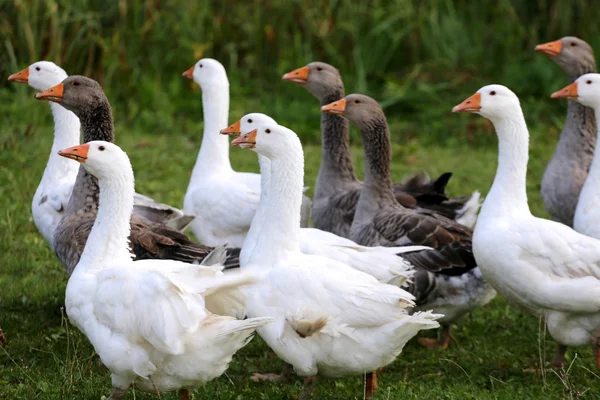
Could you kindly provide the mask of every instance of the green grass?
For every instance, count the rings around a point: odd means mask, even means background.
[[[0,325],[7,335],[9,347],[0,350],[0,399],[97,399],[110,391],[109,373],[99,362],[86,338],[67,322],[63,309],[66,277],[61,266],[36,230],[31,217],[30,202],[46,161],[52,138],[52,126],[47,105],[31,99],[31,90],[20,88],[11,96],[17,96],[0,127],[0,250],[3,261],[0,268]],[[396,362],[386,368],[381,378],[378,399],[552,399],[600,398],[600,387],[590,349],[572,349],[568,355],[569,373],[534,373],[542,361],[545,366],[555,350],[553,341],[541,331],[538,321],[497,298],[492,304],[475,312],[454,329],[458,343],[446,351],[427,351],[412,340]],[[448,192],[459,195],[479,188],[485,195],[491,184],[496,165],[496,141],[488,125],[481,117],[453,115],[446,111],[463,98],[439,107],[439,121],[421,122],[418,133],[406,132],[417,124],[409,117],[393,113],[391,120],[394,142],[393,172],[395,180],[424,168],[433,176],[449,170],[455,172]],[[117,123],[117,142],[130,154],[136,175],[137,190],[174,205],[181,204],[201,139],[201,115],[187,115],[183,124],[175,129],[132,129],[124,123]],[[297,379],[288,384],[254,383],[248,377],[254,372],[278,372],[284,365],[258,337],[252,343],[237,354],[226,375],[193,392],[196,399],[295,399],[301,391],[301,380]],[[278,119],[300,133],[318,135],[318,113],[315,102],[307,94],[298,92],[298,99],[281,106],[272,105],[266,93],[248,102],[235,96],[232,106],[232,119],[260,104],[270,105]],[[538,192],[544,166],[551,154],[559,131],[556,122],[538,121],[532,140],[528,191],[532,210],[536,215],[545,216]],[[338,380],[321,379],[314,394],[315,399],[362,399],[363,383],[361,376]],[[306,149],[306,184],[314,185],[320,158],[320,147],[307,144]],[[230,157],[238,170],[257,171],[255,153],[233,148]],[[157,396],[129,391],[127,399],[151,399]],[[362,151],[355,146],[354,155],[360,172],[362,166]],[[525,102],[525,112],[537,110],[537,103]],[[562,112],[551,121],[561,121]],[[162,397],[175,400],[174,393]],[[429,136],[435,137],[446,137],[441,142]]]

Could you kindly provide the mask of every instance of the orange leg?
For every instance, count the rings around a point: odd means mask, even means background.
[[[451,333],[451,325],[443,325],[442,330],[440,334],[440,339],[423,338],[419,338],[418,342],[423,345],[430,349],[441,348],[446,350],[450,342],[450,341],[457,342],[454,338]]]
[[[256,382],[262,381],[281,382],[286,382],[292,379],[293,369],[292,365],[286,363],[281,374],[269,373],[262,374],[258,373],[254,373],[250,379]]]
[[[369,373],[366,376],[366,391],[365,398],[368,400],[373,398],[377,390],[378,378],[378,371],[374,371]]]
[[[560,369],[564,367],[564,359],[567,348],[567,346],[560,344],[558,344],[556,352],[551,362],[551,367],[554,369]]]

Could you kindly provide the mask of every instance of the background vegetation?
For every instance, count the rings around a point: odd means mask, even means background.
[[[41,59],[55,61],[71,74],[85,74],[101,81],[112,103],[117,127],[117,141],[132,157],[138,191],[180,206],[201,139],[202,123],[200,89],[180,75],[201,56],[219,59],[228,70],[232,94],[231,121],[250,111],[263,111],[297,131],[306,145],[306,184],[314,185],[320,157],[318,104],[304,89],[280,80],[282,73],[315,60],[327,61],[341,70],[348,92],[365,92],[383,102],[392,127],[394,146],[394,179],[425,168],[431,175],[454,171],[449,193],[459,195],[478,189],[486,194],[495,171],[496,143],[493,131],[483,117],[451,115],[449,109],[486,83],[503,83],[519,94],[532,134],[527,192],[534,215],[546,216],[539,194],[539,182],[564,122],[565,104],[547,97],[567,82],[561,70],[545,56],[533,52],[534,45],[568,35],[580,36],[598,49],[600,12],[592,0],[410,1],[406,0],[338,1],[279,0],[263,1],[198,1],[0,0],[0,77],[0,149],[0,326],[8,335],[9,347],[0,350],[0,399],[97,399],[108,392],[110,380],[85,337],[67,323],[62,311],[66,279],[61,266],[38,233],[31,219],[30,201],[41,176],[52,140],[52,123],[47,104],[33,99],[33,89],[6,82],[5,77]],[[447,351],[425,351],[412,341],[397,362],[385,369],[378,399],[600,399],[600,385],[589,348],[570,350],[567,369],[555,373],[543,370],[555,347],[534,319],[498,298],[489,306],[475,312],[455,329],[457,344]],[[195,398],[226,399],[297,399],[302,380],[285,384],[256,384],[247,379],[252,372],[276,372],[283,366],[258,337],[236,356],[227,375],[195,392]],[[314,399],[362,399],[361,378],[319,382]],[[234,148],[230,157],[239,170],[257,170],[256,159],[253,153]],[[359,140],[353,140],[356,168],[362,173],[362,153]],[[129,392],[127,399],[152,399],[157,396]]]

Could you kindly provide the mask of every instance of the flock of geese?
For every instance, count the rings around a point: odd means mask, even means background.
[[[301,398],[308,399],[319,375],[334,378],[366,374],[366,397],[372,397],[377,388],[377,372],[399,356],[405,344],[421,330],[443,327],[438,339],[419,339],[427,348],[447,347],[452,339],[451,326],[498,294],[547,322],[548,330],[559,346],[551,365],[562,368],[567,346],[593,345],[596,364],[600,367],[600,156],[595,153],[596,115],[600,115],[600,84],[591,47],[579,38],[567,37],[535,47],[564,69],[572,83],[551,97],[570,99],[565,127],[542,182],[542,196],[553,221],[533,217],[528,207],[526,189],[529,135],[518,97],[502,85],[485,86],[451,110],[481,114],[493,123],[499,140],[498,169],[491,189],[483,203],[478,192],[453,199],[444,194],[450,172],[432,180],[423,172],[402,182],[392,183],[390,133],[384,112],[375,100],[362,94],[346,95],[339,71],[326,63],[314,62],[284,75],[283,80],[304,86],[321,104],[322,159],[312,201],[305,196],[303,148],[296,133],[264,114],[250,113],[229,126],[229,82],[224,67],[214,59],[201,59],[182,75],[201,86],[204,123],[202,143],[181,211],[135,192],[133,171],[127,154],[116,145],[111,106],[98,82],[82,76],[69,76],[56,64],[42,60],[9,77],[9,81],[25,83],[37,90],[36,99],[49,101],[54,119],[54,139],[48,163],[31,205],[35,224],[70,275],[65,298],[67,316],[88,338],[113,379],[110,400],[121,399],[131,385],[148,392],[178,391],[181,399],[189,399],[189,388],[202,385],[224,373],[236,351],[248,343],[255,330],[288,366],[281,374],[254,374],[253,379],[284,380],[292,371],[305,378]],[[253,150],[258,156],[260,174],[234,171],[229,160],[229,135],[234,137],[231,145]],[[349,144],[349,121],[359,127],[365,156],[364,182],[356,177]],[[201,245],[182,233],[189,226]],[[311,211],[314,228],[307,227]]]

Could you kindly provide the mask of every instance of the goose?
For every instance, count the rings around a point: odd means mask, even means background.
[[[229,157],[229,142],[227,137],[219,134],[220,130],[228,127],[229,99],[229,83],[226,71],[221,63],[214,59],[206,58],[199,61],[182,74],[185,78],[191,79],[201,87],[204,119],[204,129],[201,146],[184,200],[184,211],[201,216],[201,220],[192,222],[191,229],[200,242],[212,246],[224,244],[234,247],[241,247],[259,203],[260,195],[260,175],[255,173],[239,172],[233,170]],[[232,204],[244,204],[244,207],[234,208],[228,206]]]
[[[54,102],[78,115],[82,126],[84,143],[96,140],[114,141],[114,128],[110,105],[100,85],[92,79],[75,75],[64,79],[60,84],[36,94],[36,99]],[[78,262],[97,214],[99,190],[96,179],[83,168],[79,169],[72,195],[65,209],[63,217],[56,228],[53,241],[54,251],[70,276]],[[131,217],[131,235],[132,249],[137,259],[173,259],[189,262],[198,262],[209,254],[212,248],[195,244],[184,234],[163,224],[154,222],[134,212]],[[239,265],[239,249],[232,249],[229,253],[228,266]]]
[[[597,208],[600,203],[600,154],[595,154],[589,170],[589,173],[581,190],[574,217],[573,227],[576,231],[600,240],[600,213]],[[565,98],[579,103],[594,110],[594,115],[599,115],[600,109],[600,75],[595,73],[590,73],[583,75],[570,85],[556,92],[551,96],[554,98]],[[594,153],[599,153],[598,148]]]
[[[235,299],[243,298],[242,286],[252,284],[256,279],[250,272],[222,274],[223,265],[206,263],[209,258],[223,258],[224,254],[208,257],[201,266],[170,260],[147,260],[133,261],[128,246],[130,231],[129,217],[133,211],[134,177],[129,158],[118,146],[106,141],[91,142],[59,151],[60,156],[79,162],[86,171],[97,178],[100,194],[97,216],[79,262],[68,282],[65,297],[66,312],[71,322],[87,336],[104,365],[110,370],[113,388],[109,400],[121,399],[132,384],[145,392],[184,390],[182,397],[189,399],[188,387],[201,385],[223,374],[235,353],[249,342],[255,329],[274,320],[268,317],[240,320],[212,313],[211,303],[219,310]]]
[[[352,94],[322,107],[322,111],[342,116],[357,125],[360,129],[365,156],[365,176],[350,233],[350,239],[363,246],[382,246],[425,245],[434,249],[405,254],[404,258],[416,267],[413,281],[408,290],[416,296],[417,310],[432,310],[445,316],[439,321],[443,328],[439,340],[420,338],[420,343],[430,348],[440,347],[446,349],[452,338],[451,327],[473,310],[490,302],[496,294],[493,288],[485,282],[472,252],[472,233],[471,229],[451,219],[427,209],[412,210],[404,207],[395,200],[390,171],[391,148],[388,124],[385,115],[377,102],[368,96],[357,94]]]
[[[322,158],[315,188],[312,217],[315,227],[345,237],[350,237],[350,231],[360,192],[363,183],[356,178],[350,148],[348,122],[343,118],[334,114],[321,113]],[[416,206],[432,209],[460,222],[469,227],[473,227],[480,204],[478,191],[469,197],[449,199],[444,193],[446,185],[452,174],[447,172],[432,182],[425,173],[421,173],[403,182],[394,184],[393,189],[397,201],[404,206],[412,208]],[[339,71],[331,65],[321,62],[313,62],[305,66],[285,74],[282,79],[299,84],[307,88],[310,93],[317,98],[322,106],[328,104],[344,97],[344,85]]]
[[[406,342],[422,329],[431,329],[439,326],[435,319],[441,317],[428,311],[409,315],[407,309],[413,305],[413,296],[399,287],[378,282],[374,277],[356,270],[345,264],[320,256],[303,254],[299,247],[300,214],[304,169],[303,153],[299,138],[294,132],[280,125],[267,123],[233,140],[232,144],[251,149],[269,159],[271,170],[268,197],[268,213],[248,262],[241,270],[262,271],[261,280],[245,289],[249,317],[274,317],[276,321],[256,330],[278,356],[293,367],[298,375],[306,377],[301,399],[308,398],[318,375],[336,378],[367,373],[367,396],[371,397],[375,389],[376,374],[372,372],[392,362],[401,352]]]
[[[53,248],[53,239],[56,228],[64,214],[72,192],[79,169],[77,165],[57,155],[58,150],[79,144],[80,134],[80,122],[75,114],[56,103],[49,103],[54,119],[54,135],[52,147],[48,161],[41,180],[32,201],[32,212],[34,223],[48,244]],[[24,83],[39,91],[43,91],[60,83],[68,76],[64,70],[54,63],[46,61],[39,61],[20,71],[9,76],[8,80],[17,83]],[[179,210],[167,205],[156,202],[150,198],[136,193],[135,202],[135,212],[155,222],[161,222],[182,231],[194,217],[184,214]]]
[[[600,241],[584,235],[561,223],[536,217],[531,214],[528,204],[526,190],[526,177],[528,158],[529,133],[518,97],[509,89],[500,85],[487,85],[455,107],[451,111],[477,113],[491,121],[497,131],[499,152],[497,171],[491,188],[483,204],[473,236],[473,252],[485,278],[496,290],[510,302],[519,305],[536,316],[545,318],[549,333],[559,344],[557,352],[552,361],[552,366],[561,368],[564,364],[564,353],[567,346],[579,346],[592,343],[596,364],[600,369]]]
[[[555,151],[544,173],[541,185],[541,194],[546,208],[552,219],[572,227],[575,211],[581,191],[587,176],[593,157],[596,139],[596,121],[592,109],[574,101],[568,103],[566,120]],[[593,50],[585,41],[575,37],[565,37],[555,41],[538,45],[535,50],[544,53],[550,57],[566,72],[569,82],[574,82],[580,75],[596,72],[596,68]]]

